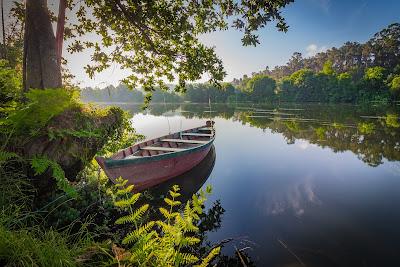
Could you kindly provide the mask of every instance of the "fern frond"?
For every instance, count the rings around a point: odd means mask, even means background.
[[[65,176],[65,174],[63,170],[60,165],[56,162],[48,159],[44,157],[34,157],[31,161],[31,166],[35,173],[35,175],[40,175],[44,173],[48,168],[52,168],[52,175],[55,180],[56,180],[58,188],[62,190],[67,193],[70,197],[76,197],[77,193],[75,189],[71,186]]]
[[[187,201],[185,206],[183,214],[184,216],[184,218],[192,216],[192,210],[190,206],[190,202],[188,201]]]
[[[121,188],[125,187],[126,183],[127,185],[128,180],[124,180],[122,177],[118,177],[116,180],[117,183],[115,185],[116,187]]]
[[[196,256],[189,253],[185,253],[177,252],[176,257],[176,264],[177,266],[182,265],[191,264],[199,260]]]
[[[140,207],[141,208],[136,209],[134,213],[120,218],[115,221],[115,224],[119,224],[134,223],[139,221],[147,210],[148,210],[149,206],[150,205],[146,204]]]
[[[177,216],[179,217],[176,217],[176,222],[182,230],[184,233],[189,232],[196,232],[200,229],[195,225],[194,226],[193,221],[191,217],[183,218],[181,216]]]
[[[185,247],[194,245],[200,242],[201,240],[199,238],[193,237],[183,237],[180,242],[181,245]]]
[[[126,187],[127,188],[119,189],[117,190],[116,195],[120,196],[123,195],[127,194],[131,192],[132,192],[132,191],[134,187],[134,185],[130,185]]]
[[[33,174],[38,175],[43,174],[50,166],[50,160],[46,159],[47,158],[38,157],[34,157],[31,161],[31,166],[35,173]]]
[[[172,231],[171,229],[174,227],[164,222],[160,221],[156,221],[156,224],[161,228],[164,233],[167,233]]]
[[[159,208],[160,213],[164,216],[165,219],[169,220],[175,218],[175,217],[180,215],[179,214],[178,212],[171,212],[171,213],[166,209],[162,207]]]
[[[193,266],[195,267],[207,267],[212,260],[220,253],[221,247],[217,247],[213,249],[212,249],[206,257],[202,259],[202,262],[198,265]]]
[[[176,192],[180,191],[180,189],[179,185],[173,185],[172,188],[173,191]]]
[[[180,193],[169,190],[169,194],[170,194],[172,198],[176,198],[182,195]]]
[[[172,207],[182,204],[181,203],[180,201],[175,201],[168,198],[164,198],[165,203]]]
[[[128,244],[132,243],[137,240],[141,238],[145,234],[153,227],[155,223],[154,221],[151,221],[137,229],[130,233],[122,240],[122,244]]]
[[[161,214],[166,218],[164,219],[170,219],[171,217],[171,213],[166,209],[162,207],[160,207],[159,210]]]
[[[133,195],[128,199],[124,199],[113,202],[116,207],[123,208],[128,207],[134,205],[141,195],[141,193],[137,193]]]

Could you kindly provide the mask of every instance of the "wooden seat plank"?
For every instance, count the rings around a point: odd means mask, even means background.
[[[174,152],[178,152],[186,150],[186,149],[181,148],[177,148],[161,147],[157,147],[148,146],[141,148],[142,150],[157,151]]]
[[[126,159],[130,159],[141,158],[142,156],[129,155],[124,158]]]
[[[214,129],[211,127],[202,127],[204,128],[200,128],[197,130],[210,131]]]
[[[208,143],[208,141],[194,140],[177,139],[163,139],[160,141],[165,142],[174,142],[181,143],[198,144],[204,144]]]
[[[196,133],[183,133],[180,135],[185,136],[192,136],[207,137],[211,137],[214,135],[212,134]]]

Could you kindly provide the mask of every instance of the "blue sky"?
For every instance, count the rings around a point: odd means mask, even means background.
[[[282,11],[290,27],[287,33],[278,32],[273,23],[258,32],[261,44],[256,47],[242,47],[241,42],[242,33],[232,30],[221,32],[216,32],[200,38],[206,45],[215,46],[217,54],[223,61],[227,74],[226,81],[230,81],[234,78],[239,78],[246,74],[258,71],[268,66],[272,68],[277,65],[285,64],[294,52],[300,52],[306,57],[334,46],[338,47],[347,41],[366,42],[372,35],[393,22],[400,22],[400,0],[305,0],[296,0]],[[97,86],[102,87],[112,84],[117,85],[129,72],[119,70],[118,66],[114,66],[100,74],[96,75],[92,81],[85,73],[82,67],[90,62],[90,54],[84,53],[69,55],[64,49],[64,56],[69,62],[68,67],[76,77],[75,81],[79,83],[81,87],[90,86]],[[57,11],[57,1],[49,0],[50,8]],[[5,0],[6,8],[11,1]],[[202,81],[207,81],[207,76],[205,75]]]
[[[298,0],[287,7],[283,13],[290,27],[287,33],[278,32],[272,25],[259,32],[261,43],[258,47],[242,47],[240,42],[241,34],[233,31],[212,34],[204,39],[205,43],[215,45],[217,53],[223,60],[228,74],[227,80],[264,69],[267,65],[271,68],[277,65],[285,64],[294,52],[301,52],[305,57],[334,46],[338,47],[347,41],[365,42],[374,34],[391,23],[400,21],[400,0],[379,1],[355,0],[350,1],[340,0]]]

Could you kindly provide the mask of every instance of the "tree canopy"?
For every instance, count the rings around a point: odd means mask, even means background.
[[[266,26],[268,22],[275,21],[278,30],[286,32],[288,27],[279,10],[294,0],[234,1],[230,0],[214,1],[138,1],[104,0],[100,1],[86,0],[70,5],[70,9],[75,11],[79,22],[70,26],[67,36],[76,39],[69,47],[69,52],[79,52],[86,48],[92,50],[92,64],[86,65],[86,70],[90,77],[110,66],[111,63],[117,63],[124,69],[128,69],[132,73],[122,81],[131,88],[142,87],[145,91],[150,92],[157,86],[166,89],[166,82],[172,82],[177,80],[177,91],[184,91],[186,82],[200,79],[204,73],[208,73],[211,82],[217,84],[224,79],[225,73],[222,62],[217,56],[213,47],[207,47],[199,41],[199,35],[219,30],[226,30],[230,27],[243,32],[242,45],[257,45],[259,41],[256,31]],[[80,37],[90,33],[100,36],[101,41],[86,40]]]

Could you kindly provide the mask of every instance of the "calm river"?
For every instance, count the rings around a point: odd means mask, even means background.
[[[216,132],[215,149],[201,165],[190,173],[172,182],[180,183],[183,190],[190,194],[211,183],[214,191],[207,203],[215,220],[206,235],[209,242],[218,242],[227,238],[235,238],[222,249],[225,255],[234,257],[236,249],[241,250],[249,262],[248,266],[400,266],[400,132],[399,109],[329,105],[303,105],[257,106],[249,104],[213,105],[211,111],[207,105],[184,104],[170,105],[152,105],[146,112],[140,112],[137,105],[119,105],[133,113],[132,122],[137,132],[149,138],[201,125],[211,116],[215,122]]]

